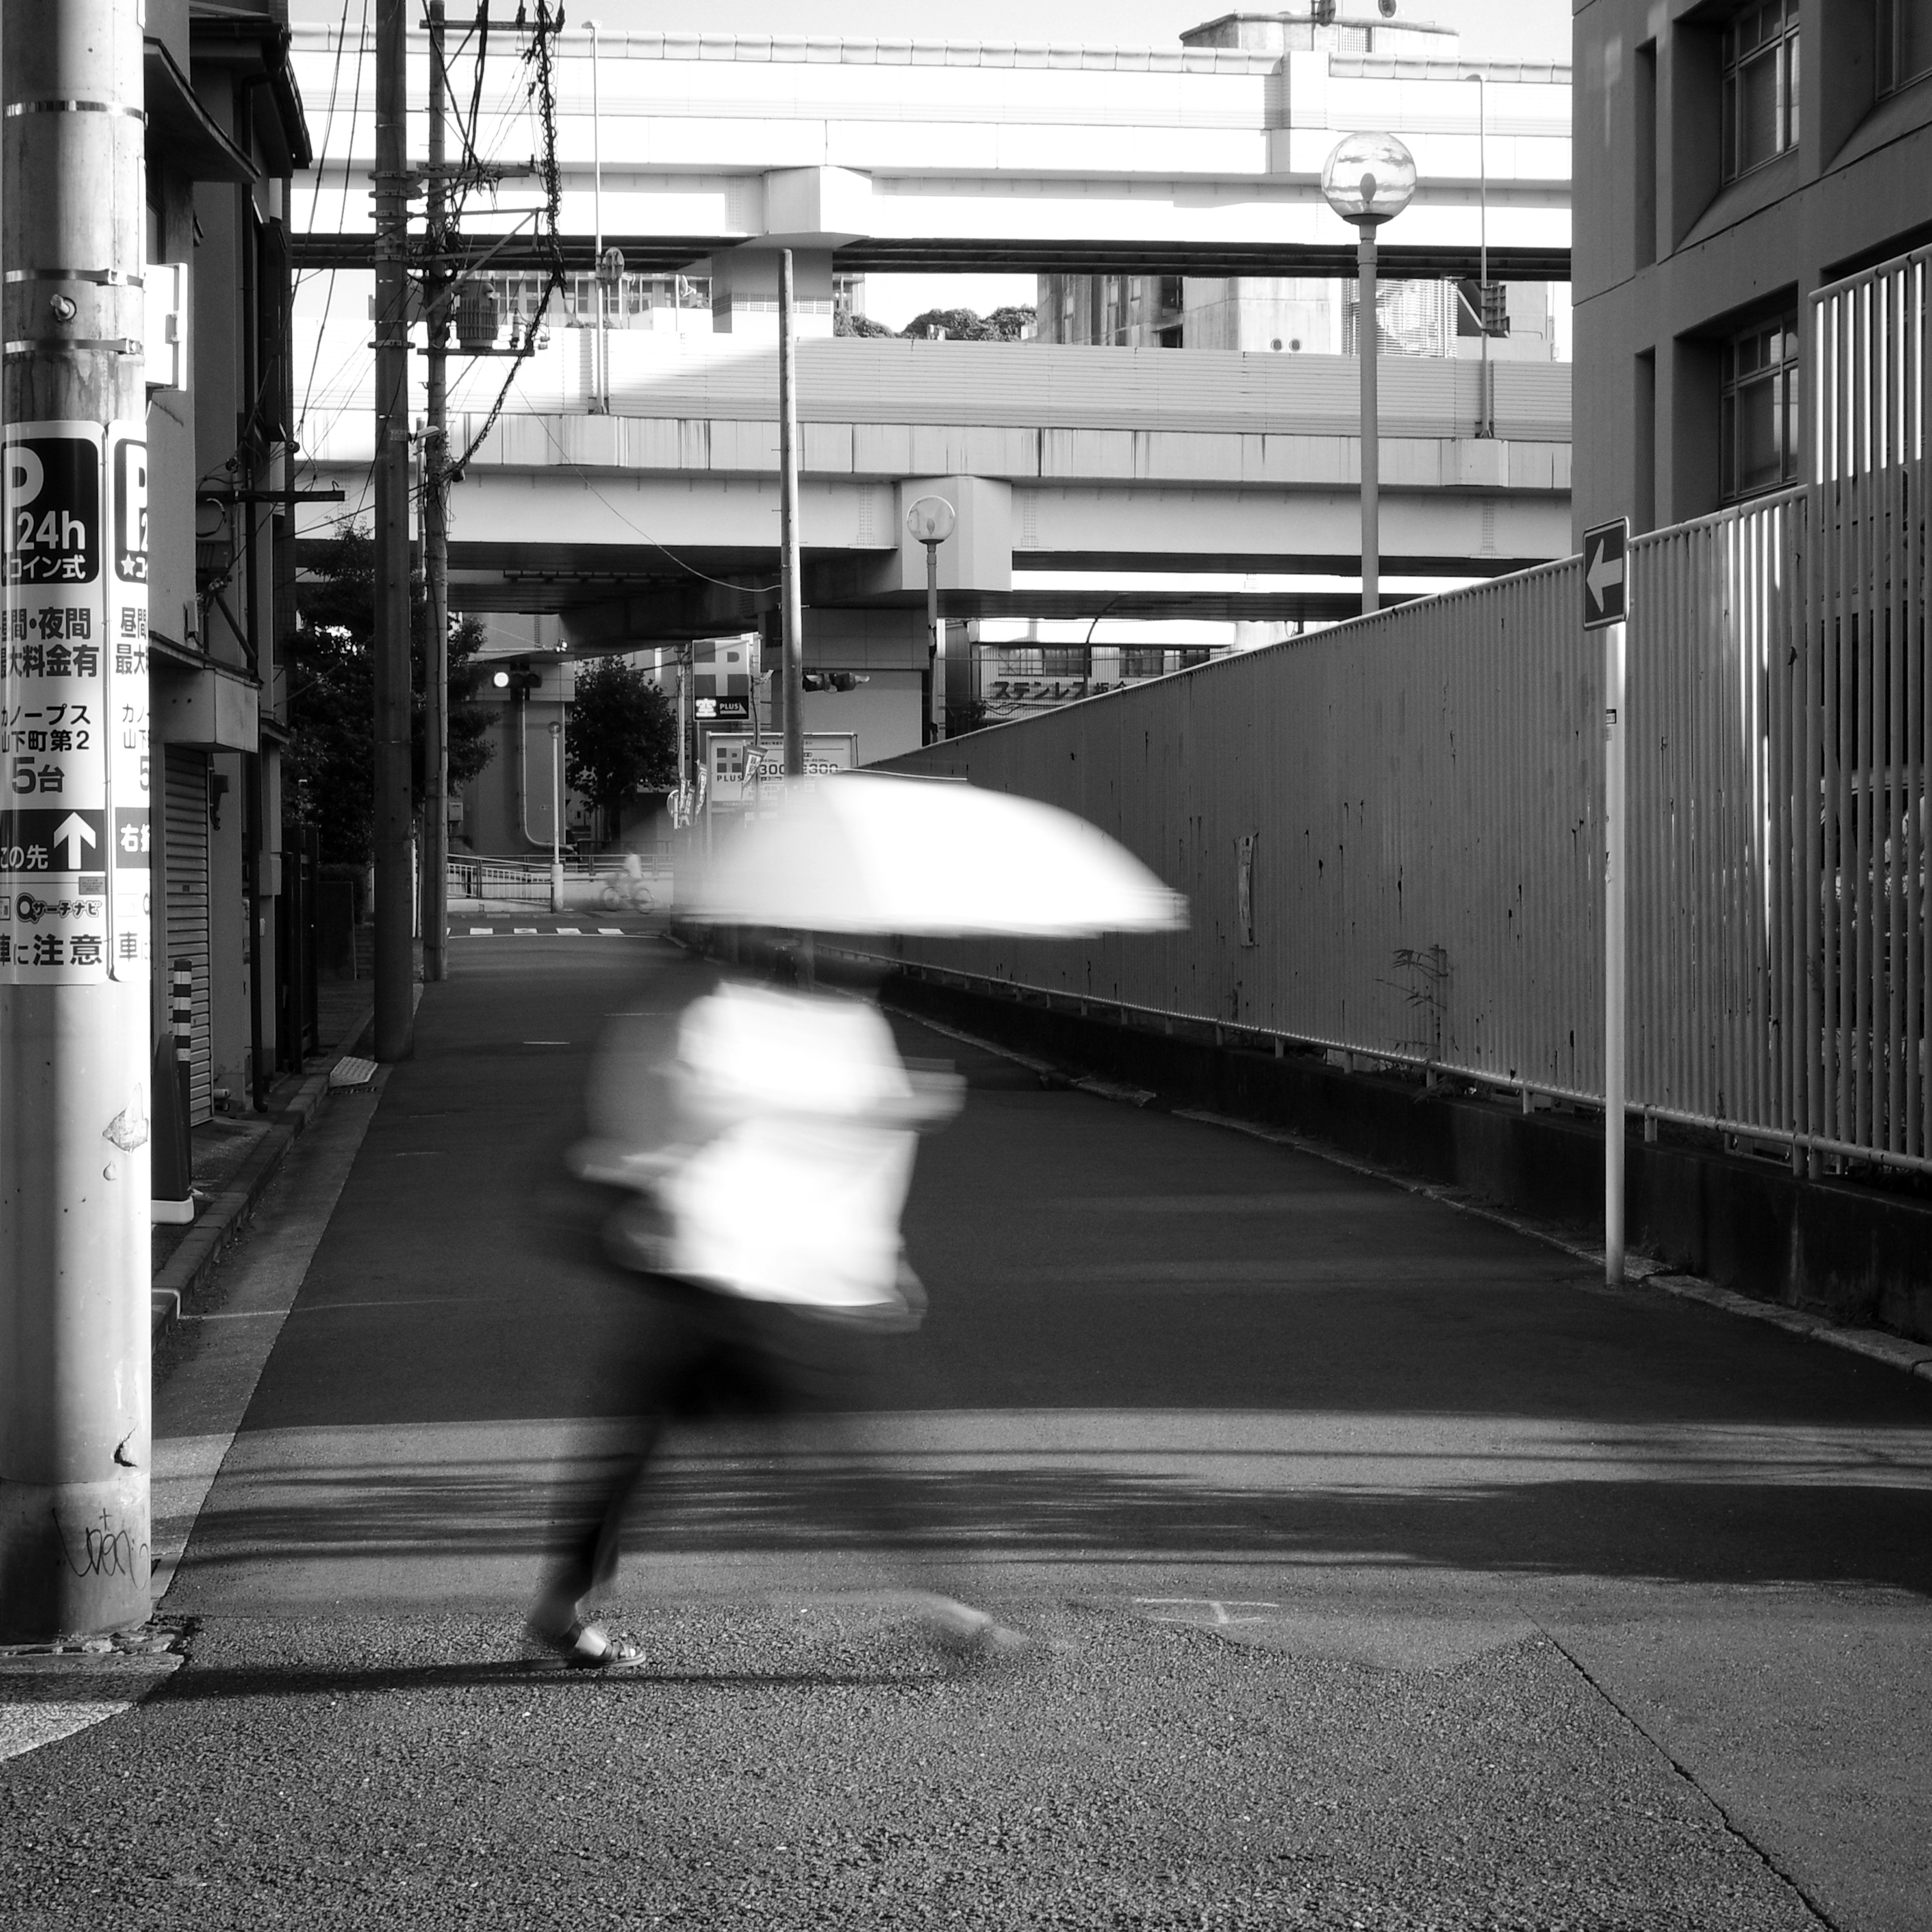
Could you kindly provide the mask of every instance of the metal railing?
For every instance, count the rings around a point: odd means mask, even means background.
[[[1051,800],[1101,824],[1190,896],[1192,929],[1155,938],[907,944],[902,956],[925,969],[1136,1013],[1279,1039],[1593,1104],[1602,1096],[1602,716],[1598,655],[1581,633],[1575,559],[940,745],[894,762]],[[1630,1104],[1641,1114],[1789,1149],[1794,1164],[1818,1171],[1822,1156],[1932,1172],[1932,1076],[1926,1042],[1932,680],[1928,680],[1927,362],[1932,341],[1932,250],[1822,290],[1814,299],[1814,480],[1631,544],[1628,642]]]

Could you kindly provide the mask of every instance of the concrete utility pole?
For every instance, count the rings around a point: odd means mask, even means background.
[[[427,407],[422,464],[424,494],[422,524],[428,633],[425,657],[425,734],[428,766],[424,833],[424,975],[426,982],[439,982],[446,977],[448,832],[448,512],[447,343],[449,329],[448,297],[452,279],[441,258],[448,242],[445,231],[447,84],[443,62],[445,0],[428,0],[430,41],[428,226],[432,253],[424,276],[424,309],[427,325]]]
[[[379,1061],[396,1062],[409,1057],[412,1035],[412,893],[410,711],[412,690],[409,566],[408,328],[405,263],[408,182],[406,171],[406,26],[404,0],[377,0],[376,97],[375,608],[374,667],[374,1051]]]
[[[802,776],[805,770],[802,722],[802,611],[800,604],[797,435],[795,362],[796,335],[792,252],[788,249],[781,253],[779,279],[779,376],[781,525],[781,592],[784,767],[787,777]]]
[[[146,416],[142,350],[146,212],[142,24],[136,0],[4,0],[0,258],[4,258],[5,615],[0,695],[8,779],[0,820],[0,1641],[38,1642],[140,1624],[150,1614],[150,921]],[[33,750],[14,719],[80,718],[85,706],[93,728],[62,752]]]

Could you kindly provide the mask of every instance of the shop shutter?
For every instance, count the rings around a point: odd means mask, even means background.
[[[210,985],[208,816],[207,798],[209,758],[207,752],[170,746],[165,748],[166,886],[165,962],[184,958],[191,964],[193,992],[190,1091],[190,1120],[197,1124],[212,1118],[212,1046]]]

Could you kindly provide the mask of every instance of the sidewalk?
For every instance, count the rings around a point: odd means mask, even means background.
[[[191,1173],[198,1210],[193,1223],[156,1224],[152,1229],[152,1332],[157,1340],[203,1292],[224,1256],[243,1233],[263,1192],[280,1169],[290,1148],[328,1099],[328,1070],[356,1043],[374,1010],[369,981],[322,980],[318,988],[318,1037],[325,1045],[306,1058],[302,1074],[284,1073],[270,1089],[266,1112],[218,1114],[193,1130]]]

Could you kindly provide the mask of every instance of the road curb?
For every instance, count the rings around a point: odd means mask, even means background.
[[[310,1125],[328,1097],[328,1070],[304,1077],[286,1103],[270,1112],[270,1127],[228,1186],[216,1196],[152,1281],[152,1337],[157,1341],[180,1317],[183,1306],[204,1288],[224,1256],[246,1228],[258,1200],[278,1172],[294,1140]]]

